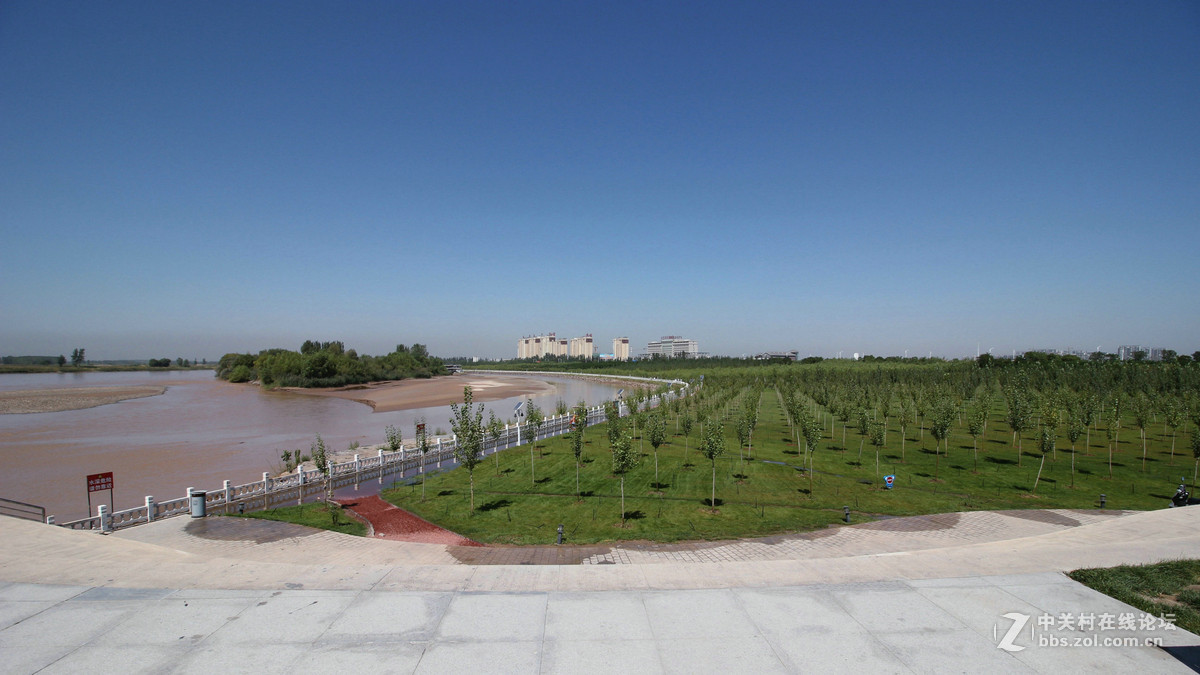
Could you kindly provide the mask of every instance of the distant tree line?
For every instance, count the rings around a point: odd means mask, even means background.
[[[264,386],[317,387],[332,387],[380,381],[430,377],[447,373],[443,361],[430,355],[425,345],[416,343],[409,347],[399,343],[393,352],[382,356],[359,355],[354,349],[346,350],[342,341],[322,342],[306,340],[298,352],[280,348],[267,349],[255,354],[228,353],[221,358],[217,367],[216,376],[231,382],[260,381]]]

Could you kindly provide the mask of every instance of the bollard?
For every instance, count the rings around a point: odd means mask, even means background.
[[[1100,496],[1100,508],[1104,510],[1106,503],[1106,495],[1102,493]]]
[[[850,523],[850,506],[843,506],[844,514],[844,523]]]
[[[557,544],[561,545],[563,541],[564,528],[564,524],[559,524],[557,528]]]

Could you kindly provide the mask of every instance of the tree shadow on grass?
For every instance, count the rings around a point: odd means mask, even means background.
[[[812,494],[810,490],[806,488],[799,488],[796,492],[803,494],[808,495]]]
[[[437,497],[451,496],[455,494],[455,490],[442,490],[437,493]]]
[[[501,471],[501,475],[502,474],[506,475],[514,472],[514,469],[510,467],[511,468],[506,468]]]
[[[544,477],[540,479],[536,479],[535,483],[540,484],[549,482],[553,479],[550,477]]]
[[[985,461],[996,464],[1011,465],[1015,465],[1016,461],[1012,459],[992,456],[985,457]]]
[[[932,478],[932,474],[923,472],[919,472],[914,474],[915,475],[920,477],[931,478]]]
[[[643,519],[647,516],[643,511],[639,510],[634,510],[632,511],[626,511],[623,516],[625,520],[638,520]]]
[[[502,508],[506,508],[512,505],[511,500],[505,498],[505,499],[494,500],[478,507],[478,511],[487,512]]]
[[[786,455],[791,455],[795,456],[799,455],[799,451],[797,450],[788,450],[786,449],[781,452]]]
[[[650,488],[657,490],[664,490],[670,487],[669,483],[654,482],[650,483]]]
[[[706,506],[711,508],[716,507],[723,505],[724,501],[718,497],[715,501],[715,505],[712,499],[706,498],[702,500],[702,504]]]
[[[587,491],[582,491],[579,493],[581,497],[590,497],[594,495],[594,491],[589,490]]]

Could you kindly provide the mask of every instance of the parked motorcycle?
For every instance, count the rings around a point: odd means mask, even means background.
[[[1174,496],[1172,497],[1170,507],[1180,507],[1190,505],[1190,494],[1186,487],[1185,483],[1181,482]],[[1182,477],[1180,481],[1184,480]]]

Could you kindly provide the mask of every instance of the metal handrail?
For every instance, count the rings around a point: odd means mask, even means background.
[[[46,515],[45,508],[40,506],[3,498],[0,498],[0,515],[8,515],[8,516],[34,520],[44,523],[46,522]]]

